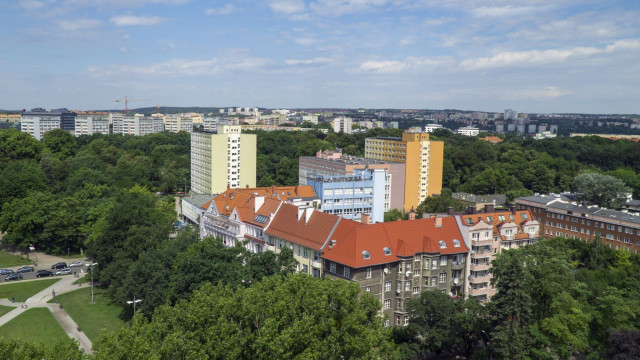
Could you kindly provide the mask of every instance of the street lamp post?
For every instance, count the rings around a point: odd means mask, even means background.
[[[93,271],[93,267],[96,265],[98,265],[98,263],[94,263],[90,264],[87,264],[87,266],[89,266],[91,273],[91,302],[93,305],[94,301],[94,290]]]
[[[134,314],[135,317],[136,308],[136,304],[143,301],[141,300],[143,299],[136,299],[135,296],[134,296],[132,301],[127,301],[128,304],[133,304]]]

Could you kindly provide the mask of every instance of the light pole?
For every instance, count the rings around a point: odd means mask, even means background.
[[[96,265],[98,265],[98,263],[94,263],[90,264],[87,264],[87,266],[89,266],[91,273],[91,302],[93,305],[94,301],[94,291],[93,272],[93,267]]]
[[[132,301],[127,301],[128,304],[133,304],[134,314],[135,317],[136,308],[136,304],[143,301],[141,300],[143,299],[136,299],[135,296],[134,296]]]

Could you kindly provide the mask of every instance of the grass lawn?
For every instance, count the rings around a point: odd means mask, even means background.
[[[0,298],[6,298],[10,300],[14,296],[16,302],[23,302],[32,296],[55,283],[61,279],[57,278],[55,279],[48,279],[32,281],[20,282],[0,285]]]
[[[4,315],[5,314],[14,309],[14,307],[8,306],[0,306],[0,316]]]
[[[58,341],[62,339],[68,338],[68,336],[61,327],[47,308],[32,308],[21,314],[4,325],[0,327],[0,333],[7,339],[20,338],[31,341],[38,342],[42,342],[45,346],[50,347]]]
[[[5,251],[0,251],[0,268],[12,267],[32,264],[32,262],[26,258],[19,255],[14,255],[9,253]]]
[[[103,330],[115,331],[126,324],[119,318],[121,308],[111,303],[110,299],[106,297],[106,290],[102,289],[94,288],[95,304],[91,304],[91,286],[81,288],[81,289],[56,296],[55,300],[59,302],[87,336],[94,342]]]
[[[86,284],[90,284],[91,280],[91,276],[90,273],[88,273],[83,276],[82,276],[77,280],[74,282],[72,283],[76,285],[81,283]]]

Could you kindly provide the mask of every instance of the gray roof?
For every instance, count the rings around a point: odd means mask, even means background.
[[[205,194],[193,194],[193,195],[186,197],[188,196],[182,197],[182,201],[186,202],[200,208],[206,203],[214,199],[215,195]]]
[[[467,193],[459,192],[456,193],[452,193],[452,198],[460,200],[475,203],[490,203],[495,201],[495,205],[500,206],[505,205],[506,201],[506,194],[480,195],[476,195]]]

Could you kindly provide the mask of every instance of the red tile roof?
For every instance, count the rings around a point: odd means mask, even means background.
[[[480,138],[478,139],[490,142],[494,144],[496,144],[503,141],[504,140],[496,136],[486,136],[488,137]]]
[[[330,239],[335,241],[332,246],[327,245],[323,250],[323,258],[355,268],[387,263],[397,261],[402,257],[413,256],[417,253],[429,253],[454,254],[468,252],[457,224],[454,217],[443,217],[441,226],[437,227],[434,218],[371,224],[364,224],[345,219],[341,220]],[[367,251],[370,259],[364,259],[363,251]],[[391,255],[385,255],[385,248],[391,249]],[[439,241],[443,241],[446,246],[441,249]],[[454,246],[454,239],[459,241],[459,246]]]
[[[297,198],[316,197],[315,192],[311,186],[307,185],[294,186],[250,188],[243,188],[229,189],[214,198],[216,207],[219,213],[223,215],[229,216],[234,208],[242,206],[249,201],[252,197],[259,196],[265,196],[270,198],[284,201],[293,198]],[[203,205],[203,208],[209,208],[211,201]]]
[[[263,203],[260,207],[256,213],[255,208],[256,197],[254,196],[247,202],[243,205],[236,208],[238,214],[241,221],[260,227],[263,227],[267,224],[264,222],[259,222],[255,221],[257,215],[261,215],[270,218],[271,214],[275,213],[281,202],[282,201],[271,198],[265,197]]]
[[[310,209],[300,210],[303,211],[313,211],[310,216],[307,222],[305,213],[303,213],[298,220],[298,207],[287,203],[283,203],[271,222],[265,233],[312,249],[320,250],[327,240],[337,224],[341,219],[337,216]]]
[[[518,237],[518,239],[523,238],[527,238],[530,236],[522,230],[522,226],[533,219],[531,212],[528,210],[517,210],[515,214],[513,214],[509,211],[499,211],[495,212],[460,215],[463,224],[467,226],[472,226],[476,224],[481,220],[493,226],[493,230],[494,236],[500,234],[499,228],[509,223],[514,223],[518,228],[518,235],[523,234],[526,236],[522,237]],[[499,216],[504,216],[505,221],[499,220]],[[526,214],[526,219],[522,219],[522,214]],[[467,219],[471,219],[471,224],[467,224]],[[493,218],[489,221],[488,217]],[[513,216],[513,221],[510,217]]]

